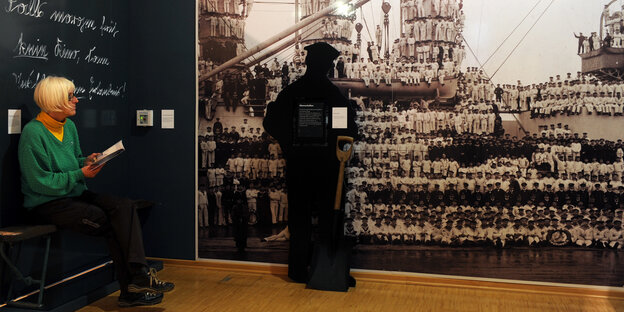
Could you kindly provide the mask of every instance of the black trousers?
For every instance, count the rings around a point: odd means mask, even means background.
[[[102,236],[106,238],[112,259],[114,263],[121,291],[124,292],[130,282],[131,274],[130,263],[146,265],[141,227],[133,200],[109,195],[99,194],[86,190],[81,196],[59,199],[34,207],[31,213],[37,222],[57,225],[60,229],[67,229],[91,236]]]
[[[234,239],[236,243],[236,247],[239,249],[243,249],[247,247],[248,230],[249,214],[247,213],[242,213],[235,210],[239,209],[235,209],[234,213],[232,218],[234,235]]]
[[[312,236],[313,232],[311,221],[313,215],[319,216],[318,225],[319,239],[324,240],[329,234],[331,226],[331,220],[336,180],[329,175],[316,175],[312,172],[304,172],[296,170],[291,170],[292,165],[287,173],[288,197],[288,227],[290,234],[288,264],[288,276],[296,282],[307,282],[309,277],[309,268],[313,252]]]

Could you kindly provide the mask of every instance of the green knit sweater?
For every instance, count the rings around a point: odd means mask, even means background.
[[[87,189],[81,168],[84,164],[85,159],[81,152],[76,125],[68,119],[64,126],[63,141],[59,141],[39,120],[33,120],[26,124],[22,132],[18,149],[18,155],[21,172],[21,184],[24,197],[24,207],[30,209],[36,206],[59,198],[79,196]]]

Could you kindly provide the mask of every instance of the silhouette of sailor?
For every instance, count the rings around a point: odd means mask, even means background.
[[[340,53],[328,43],[320,42],[305,47],[307,54],[305,61],[307,68],[306,72],[302,77],[285,88],[279,94],[275,102],[269,103],[263,124],[266,131],[278,141],[286,159],[286,174],[289,206],[288,217],[288,226],[290,233],[289,264],[288,275],[295,282],[304,283],[308,281],[309,267],[312,250],[311,238],[312,234],[311,220],[313,213],[319,216],[319,236],[327,235],[331,230],[331,214],[334,203],[339,165],[336,155],[336,139],[340,135],[356,137],[358,132],[354,107],[326,75]],[[347,118],[333,118],[337,114]]]

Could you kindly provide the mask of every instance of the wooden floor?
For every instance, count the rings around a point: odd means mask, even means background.
[[[283,268],[272,269],[276,274],[245,273],[240,271],[216,269],[196,263],[191,265],[172,263],[165,263],[165,268],[158,274],[161,279],[176,282],[176,287],[174,291],[165,295],[163,302],[157,306],[149,307],[123,308],[122,311],[168,311],[183,312],[206,311],[404,311],[588,311],[624,311],[624,292],[616,291],[611,295],[608,291],[576,290],[576,293],[565,290],[561,293],[556,292],[557,287],[545,288],[526,286],[515,289],[508,287],[495,288],[489,283],[464,281],[465,286],[448,284],[434,285],[425,283],[393,282],[376,282],[361,273],[354,273],[358,282],[357,286],[345,293],[321,291],[306,289],[304,284],[290,283],[283,274]],[[117,311],[117,292],[106,297],[80,310],[84,312],[99,311]],[[556,289],[547,293],[540,293],[542,289]]]

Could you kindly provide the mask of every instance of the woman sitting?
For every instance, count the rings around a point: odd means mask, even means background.
[[[95,193],[87,189],[86,179],[95,177],[102,169],[103,165],[94,165],[97,153],[83,157],[75,124],[68,117],[76,116],[76,105],[79,101],[74,94],[75,85],[66,78],[50,76],[40,81],[35,88],[34,99],[41,111],[36,118],[25,125],[19,143],[18,154],[21,172],[21,184],[24,197],[24,204],[36,222],[56,225],[60,228],[70,229],[84,234],[106,237],[120,285],[120,294],[118,302],[119,306],[151,305],[160,303],[163,297],[162,293],[173,289],[175,284],[158,280],[153,269],[149,269],[146,262],[141,229],[136,209],[146,202]]]

